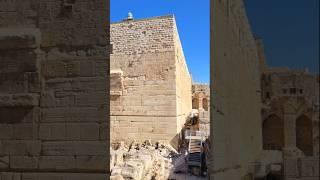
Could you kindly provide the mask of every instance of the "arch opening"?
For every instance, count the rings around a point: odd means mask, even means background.
[[[263,134],[263,149],[266,150],[282,150],[282,149],[284,146],[284,120],[275,115],[269,115],[263,122],[263,130],[262,128]]]
[[[305,115],[301,115],[301,116],[297,118],[296,123],[296,146],[308,156],[312,156],[313,154],[313,137],[312,124],[312,120],[306,116]]]

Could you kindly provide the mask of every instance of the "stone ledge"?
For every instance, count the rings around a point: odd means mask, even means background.
[[[25,94],[0,94],[0,107],[28,107],[39,106],[39,98],[40,98],[38,94],[31,93],[27,93]]]
[[[0,50],[16,49],[31,48],[36,48],[40,46],[41,38],[41,34],[39,29],[31,28],[21,29],[14,28],[16,29],[5,28],[1,28],[0,31]]]

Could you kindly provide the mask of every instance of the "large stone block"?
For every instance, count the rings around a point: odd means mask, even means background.
[[[107,113],[102,109],[97,108],[99,107],[71,107],[67,108],[54,108],[42,109],[42,117],[41,122],[51,123],[58,122],[104,122],[106,117],[105,113]]]
[[[297,159],[285,159],[284,162],[284,173],[285,177],[297,177],[298,175],[298,164]]]
[[[42,154],[46,156],[71,156],[75,155],[79,156],[83,155],[84,156],[98,156],[96,155],[106,156],[107,150],[107,146],[106,142],[94,141],[61,141],[59,142],[44,142],[42,146]]]
[[[38,158],[40,157],[24,156],[10,156],[10,168],[13,169],[17,169],[22,170],[20,169],[27,170],[38,169]]]
[[[0,124],[0,136],[2,140],[8,139],[12,139],[13,137],[13,128],[11,124]]]
[[[40,155],[41,147],[41,141],[33,140],[4,140],[1,142],[0,149],[0,154],[8,155],[25,156],[36,156]]]
[[[77,156],[76,161],[76,167],[77,169],[85,171],[86,170],[95,170],[106,171],[107,166],[108,162],[109,164],[107,156]]]
[[[21,173],[6,172],[0,172],[0,180],[21,180]]]
[[[40,124],[39,133],[39,139],[42,140],[62,140],[66,138],[66,132],[67,134],[66,128],[66,124],[64,123],[52,123],[48,124]]]
[[[13,130],[14,136],[12,137],[16,140],[28,140],[37,139],[38,135],[38,125],[33,123],[19,123],[21,124],[17,124],[13,125]]]
[[[0,169],[5,169],[9,168],[9,164],[10,164],[9,160],[9,156],[0,156]],[[1,177],[1,174],[0,176]],[[1,178],[0,179],[1,180]]]
[[[14,49],[29,48],[35,48],[39,47],[41,39],[41,33],[39,29],[33,28],[0,28],[0,50]]]
[[[76,164],[75,157],[73,156],[41,156],[39,159],[39,169],[42,170],[48,170],[46,171],[55,170],[71,170],[76,168]]]
[[[95,123],[79,123],[77,124],[73,123],[71,124],[66,124],[66,138],[64,139],[71,140],[80,140],[87,141],[91,140],[96,141],[94,140],[99,140],[99,132],[100,128],[99,124]]]

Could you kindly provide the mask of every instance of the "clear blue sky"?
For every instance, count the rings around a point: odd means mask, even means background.
[[[210,56],[209,52],[210,38],[210,34],[209,29],[210,25],[209,18],[209,0],[194,1],[194,0],[139,0],[111,0],[111,10],[110,14],[111,22],[117,22],[127,17],[128,11],[131,11],[136,19],[173,14],[175,15],[182,45],[189,70],[192,75],[193,81],[205,83],[209,83],[209,66]]]
[[[319,72],[319,0],[245,0],[246,4],[247,12],[253,31],[264,40],[267,63],[271,66],[281,66],[299,69],[307,68],[313,72]]]

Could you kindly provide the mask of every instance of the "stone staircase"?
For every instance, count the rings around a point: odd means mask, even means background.
[[[197,166],[201,167],[202,161],[201,162],[202,158],[202,141],[198,139],[190,139],[189,143],[189,147],[188,150],[189,154],[187,160],[188,160],[187,162],[188,166]]]
[[[186,130],[186,139],[190,140],[189,141],[188,149],[187,164],[188,167],[191,168],[197,167],[200,170],[202,166],[203,162],[202,161],[203,151],[203,147],[202,147],[204,140],[203,132],[197,131],[188,130],[187,132]]]

